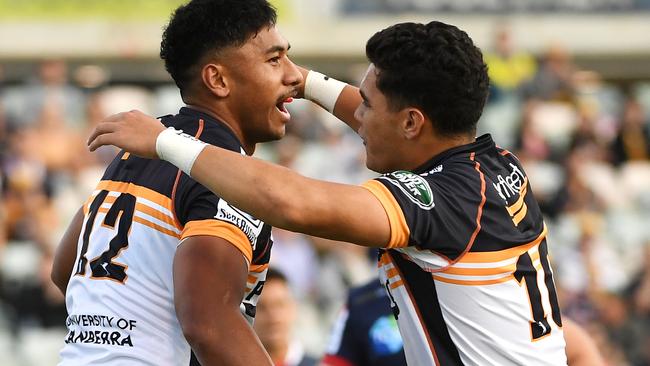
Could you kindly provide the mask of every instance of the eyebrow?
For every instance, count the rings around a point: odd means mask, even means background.
[[[276,45],[272,46],[268,49],[267,49],[265,53],[268,54],[278,52],[288,51],[291,47],[290,43],[289,45],[288,43],[286,49],[284,46],[280,45]]]

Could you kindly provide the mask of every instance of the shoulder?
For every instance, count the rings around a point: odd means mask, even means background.
[[[430,182],[423,176],[407,171],[397,171],[386,174],[376,178],[394,192],[402,193],[400,195],[408,199],[423,209],[431,209],[434,205],[433,198],[433,194]]]

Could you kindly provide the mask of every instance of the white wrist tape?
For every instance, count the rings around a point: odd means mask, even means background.
[[[334,107],[340,93],[347,84],[338,80],[329,77],[323,74],[313,71],[309,71],[305,81],[304,94],[305,99],[308,99],[317,103],[323,107],[331,113],[333,113]]]
[[[193,137],[171,127],[169,127],[158,135],[156,142],[156,151],[160,159],[167,161],[174,165],[189,175],[196,159],[200,153],[207,145],[207,144]]]

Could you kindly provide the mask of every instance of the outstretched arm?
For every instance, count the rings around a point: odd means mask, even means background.
[[[307,178],[283,167],[212,146],[203,147],[200,143],[176,135],[171,131],[165,131],[164,136],[177,142],[170,144],[160,143],[168,148],[161,148],[162,158],[175,164],[188,173],[196,180],[235,206],[274,226],[311,235],[368,246],[383,247],[389,243],[391,232],[388,216],[379,200],[368,190],[359,186],[338,184]],[[156,144],[167,140],[157,138],[165,128],[160,122],[138,111],[132,111],[111,116],[98,125],[89,140],[91,151],[102,145],[115,145],[139,156],[157,158]]]
[[[318,83],[322,84],[314,87],[320,90],[327,89],[328,83],[335,84],[339,82],[323,75],[299,66],[299,69],[303,77],[303,83],[299,89],[299,96],[311,100],[317,104],[331,112],[335,116],[344,122],[357,133],[361,123],[354,117],[355,110],[361,104],[362,99],[358,88],[352,85],[346,84],[337,97],[335,95],[329,95],[330,100],[318,100],[321,99],[328,99],[328,94],[326,93],[319,99],[316,95],[312,95],[309,92],[305,93],[305,85],[308,81],[311,83]],[[329,109],[327,104],[334,104],[333,110]],[[326,77],[327,81],[324,80]]]

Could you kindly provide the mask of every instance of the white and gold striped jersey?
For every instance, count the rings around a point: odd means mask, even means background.
[[[169,163],[163,161],[143,159],[121,152],[108,167],[102,179],[83,207],[85,216],[78,244],[76,262],[67,288],[66,304],[69,315],[66,322],[68,330],[61,356],[61,365],[189,365],[191,351],[175,314],[172,265],[177,247],[183,239],[200,234],[223,238],[238,249],[250,264],[246,295],[241,305],[242,313],[252,323],[258,296],[263,286],[272,244],[271,229],[268,225],[227,203]],[[235,135],[223,124],[207,115],[189,108],[182,108],[178,115],[162,117],[163,124],[172,126],[211,144],[239,152],[242,148]]]

